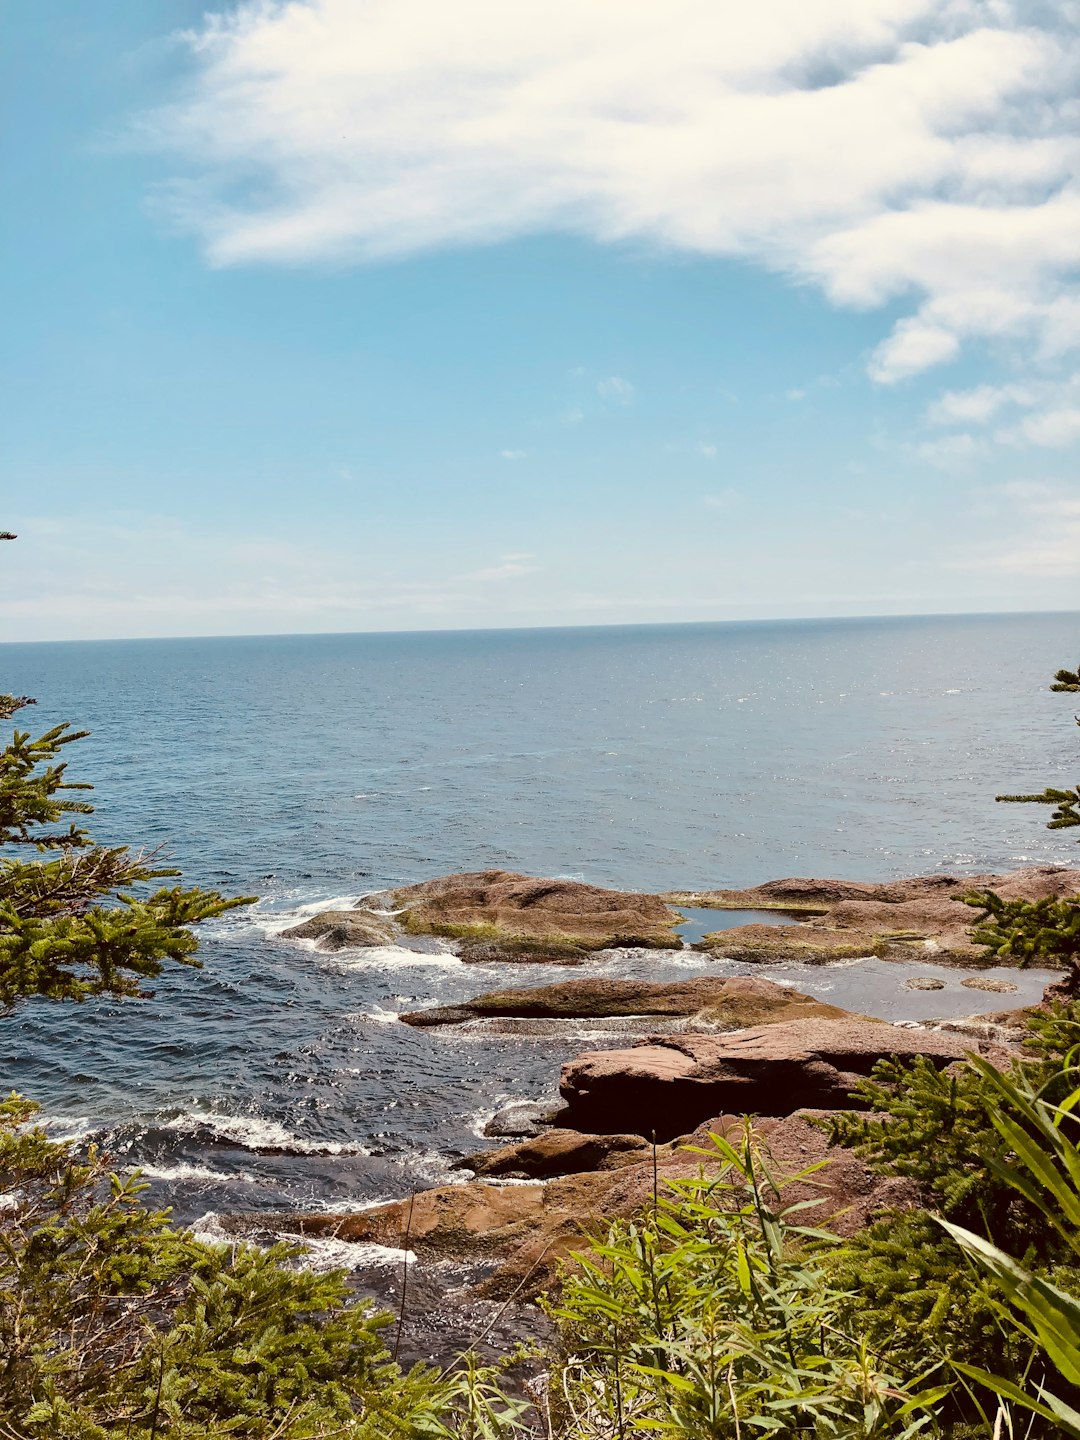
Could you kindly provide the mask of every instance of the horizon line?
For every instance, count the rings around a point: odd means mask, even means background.
[[[0,640],[0,648],[36,645],[64,645],[206,641],[348,637],[360,638],[447,635],[478,635],[679,629],[752,626],[956,619],[999,619],[1016,616],[1039,617],[1056,617],[1080,614],[1080,607],[1073,609],[943,611],[797,616],[783,616],[674,621],[608,622],[555,625],[534,625],[452,626],[406,629],[360,630],[273,631],[181,635],[77,637],[28,640]]]

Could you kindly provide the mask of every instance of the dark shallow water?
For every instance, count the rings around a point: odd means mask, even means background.
[[[621,1043],[595,1026],[561,1039],[413,1030],[396,1022],[398,1011],[465,998],[494,986],[549,983],[568,974],[553,967],[462,966],[451,957],[392,950],[324,955],[276,936],[300,915],[381,887],[455,870],[498,866],[642,889],[742,886],[793,873],[879,879],[933,871],[968,873],[1074,858],[1076,848],[1042,828],[1040,811],[993,804],[994,791],[1074,780],[1075,742],[1068,699],[1046,693],[1048,676],[1075,653],[1076,616],[1018,616],[445,635],[307,637],[0,646],[1,688],[39,696],[33,726],[70,718],[94,732],[72,752],[72,773],[97,785],[97,838],[166,846],[191,881],[263,897],[255,910],[224,919],[205,931],[204,970],[164,974],[148,1003],[28,1004],[0,1027],[0,1083],[40,1098],[58,1133],[98,1134],[126,1161],[143,1164],[160,1198],[213,1231],[213,1214],[230,1208],[355,1207],[446,1176],[448,1158],[475,1148],[478,1129],[502,1102],[553,1093],[560,1063],[585,1046]],[[943,975],[945,991],[911,992],[902,983],[912,969],[876,962],[762,971],[865,1013],[908,1019],[992,1009],[1012,1001],[960,988],[961,974],[919,964],[913,973]],[[670,978],[749,971],[689,954],[621,952],[575,972]],[[1041,989],[1042,976],[1016,977],[1021,1001]]]

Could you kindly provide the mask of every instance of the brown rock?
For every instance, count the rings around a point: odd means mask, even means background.
[[[541,1185],[512,1187],[470,1184],[435,1188],[418,1192],[412,1199],[393,1202],[352,1213],[301,1212],[285,1216],[274,1215],[275,1229],[307,1236],[328,1236],[352,1243],[372,1243],[401,1248],[408,1232],[409,1247],[423,1254],[465,1256],[483,1254],[524,1236],[543,1216],[545,1187]],[[233,1217],[233,1228],[249,1219],[266,1220],[256,1212]]]
[[[634,1133],[666,1140],[687,1132],[709,1115],[730,1111],[782,1116],[809,1105],[827,1109],[856,1107],[850,1096],[859,1078],[867,1076],[880,1057],[894,1055],[906,1061],[923,1054],[942,1067],[985,1045],[956,1036],[917,1028],[853,1020],[799,1020],[744,1030],[731,1035],[677,1034],[626,1049],[584,1053],[563,1067],[560,1087],[565,1103],[559,1123],[595,1133]]]
[[[652,1149],[642,1137],[635,1135],[585,1135],[573,1130],[553,1129],[539,1137],[515,1145],[477,1153],[462,1159],[456,1167],[473,1170],[477,1177],[543,1179],[558,1175],[620,1168],[639,1161]]]
[[[824,880],[794,879],[775,881],[749,889],[705,892],[680,897],[681,902],[723,909],[768,909],[801,912],[811,917],[803,924],[788,926],[746,926],[707,935],[699,946],[713,955],[760,961],[823,960],[869,954],[910,959],[913,946],[937,959],[965,965],[984,965],[992,960],[985,948],[972,943],[971,932],[980,912],[965,904],[963,897],[975,891],[993,889],[1005,899],[1059,898],[1080,893],[1080,871],[1057,866],[1027,867],[1009,874],[966,877],[931,875],[876,885]]]
[[[858,932],[816,928],[809,924],[789,925],[749,924],[706,934],[696,948],[705,950],[713,957],[765,963],[799,962],[816,963],[884,955],[888,943],[879,937]]]
[[[362,909],[322,912],[282,932],[282,936],[293,939],[313,939],[317,949],[332,952],[344,949],[378,947],[393,944],[397,933],[393,923],[386,918]]]
[[[275,1230],[401,1247],[408,1227],[410,1247],[423,1259],[499,1257],[499,1268],[480,1289],[489,1296],[529,1298],[552,1284],[560,1261],[604,1235],[612,1218],[630,1218],[652,1204],[654,1176],[650,1153],[644,1161],[615,1170],[559,1177],[542,1184],[502,1187],[479,1182],[418,1192],[412,1204],[406,1199],[347,1215],[319,1213],[274,1216]],[[825,1135],[800,1113],[780,1120],[758,1120],[754,1129],[765,1145],[768,1162],[777,1178],[789,1177],[823,1160],[825,1165],[808,1181],[793,1183],[783,1190],[787,1203],[813,1199],[818,1205],[805,1212],[805,1224],[827,1225],[841,1235],[852,1234],[883,1208],[910,1206],[917,1198],[913,1182],[875,1177],[852,1153],[829,1150]],[[688,1143],[707,1151],[704,1155],[676,1146],[658,1147],[656,1179],[662,1196],[668,1181],[723,1173],[722,1161],[710,1157],[709,1131],[730,1135],[742,1133],[743,1120],[729,1115],[712,1119],[688,1138]],[[225,1216],[226,1228],[242,1233],[247,1224],[265,1224],[265,1213]]]
[[[405,1013],[399,1018],[414,1026],[445,1025],[486,1018],[565,1019],[650,1016],[697,1017],[712,1027],[732,1029],[799,1018],[842,1018],[845,1012],[790,988],[758,977],[702,977],[670,983],[596,978],[570,980],[555,985],[488,992],[462,1004]]]
[[[905,988],[920,991],[937,991],[945,988],[945,982],[938,978],[927,976],[915,976],[905,981]]]
[[[497,953],[485,958],[514,955],[523,958],[571,957],[614,946],[677,947],[680,916],[657,896],[604,889],[574,881],[538,879],[500,870],[450,875],[393,892],[392,903],[404,911],[400,921],[408,933],[439,935],[497,948]]]
[[[980,976],[973,976],[960,981],[963,987],[991,992],[1002,993],[1016,992],[1019,987],[1010,981]]]

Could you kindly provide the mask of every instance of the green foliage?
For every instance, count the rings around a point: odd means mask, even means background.
[[[1080,1289],[1067,1290],[1038,1274],[980,1235],[942,1220],[944,1230],[992,1281],[1008,1303],[998,1304],[1005,1323],[1030,1349],[1023,1369],[999,1376],[961,1362],[954,1366],[962,1375],[987,1387],[997,1396],[1050,1422],[1056,1431],[1080,1438]],[[1008,1163],[994,1162],[991,1169],[999,1180],[1019,1193],[1041,1215],[1048,1230],[1058,1236],[1076,1260],[1080,1260],[1080,1148],[1077,1144],[1080,1086],[1071,1090],[1061,1104],[1053,1104],[1026,1074],[1011,1079],[976,1058],[973,1063],[996,1103],[992,1123],[1009,1148]]]
[[[964,897],[964,902],[983,911],[972,932],[973,942],[989,947],[990,952],[1006,963],[1013,962],[1023,967],[1033,962],[1043,964],[1075,964],[1080,956],[1080,899],[1005,900],[992,891],[978,891]]]
[[[206,1244],[170,1225],[168,1213],[145,1208],[138,1176],[110,1175],[105,1158],[93,1151],[81,1161],[67,1144],[54,1144],[32,1123],[36,1106],[15,1095],[0,1105],[0,1435],[6,1440],[197,1440],[242,1436],[247,1440],[388,1440],[392,1437],[453,1436],[474,1440],[510,1431],[524,1407],[499,1395],[493,1372],[471,1362],[452,1376],[418,1368],[406,1374],[391,1362],[380,1337],[390,1317],[375,1315],[350,1293],[343,1274],[319,1275],[295,1266],[295,1249]]]
[[[917,1373],[932,1365],[958,1364],[1013,1375],[1023,1374],[1031,1361],[1031,1342],[1016,1326],[1003,1323],[999,1284],[987,1270],[965,1265],[932,1212],[1016,1256],[1041,1279],[1080,1287],[1080,1260],[1071,1231],[1049,1225],[1038,1199],[1015,1184],[1018,1132],[1001,1126],[998,1072],[975,1059],[951,1073],[939,1071],[925,1058],[907,1066],[884,1060],[858,1091],[868,1111],[833,1117],[823,1123],[834,1143],[852,1147],[880,1174],[913,1182],[912,1208],[890,1212],[837,1249],[829,1266],[834,1282],[850,1294],[847,1322],[863,1324],[869,1342],[879,1347],[902,1373]],[[1080,1041],[1080,1004],[1071,1004],[1031,1018],[1025,1058],[1015,1063],[1005,1083],[1028,1087],[1049,1105],[1061,1102],[1076,1084],[1075,1047]],[[978,1407],[956,1391],[943,1408],[947,1418],[978,1420]]]
[[[1080,956],[1080,898],[1006,901],[991,891],[981,891],[964,898],[968,903],[983,909],[984,913],[973,932],[974,942],[988,946],[991,953],[1003,960],[1024,966],[1034,961],[1051,964],[1076,965]],[[1048,787],[1041,793],[997,795],[997,801],[1011,803],[1036,803],[1054,807],[1047,825],[1049,829],[1080,827],[1080,785],[1070,789]],[[1080,691],[1080,674],[1062,669],[1057,672],[1051,691]]]
[[[128,847],[98,847],[70,819],[66,830],[52,829],[73,815],[92,814],[93,807],[85,800],[69,798],[71,792],[91,789],[88,784],[68,780],[64,748],[89,733],[61,724],[36,738],[18,729],[0,755],[0,846],[33,846],[50,857],[28,862],[12,858],[0,859],[0,1005],[8,1006],[31,994],[76,1001],[97,993],[140,996],[140,980],[157,976],[167,961],[196,965],[197,942],[189,927],[251,901],[246,898],[230,899],[199,889],[162,888],[152,893],[134,894],[131,889],[179,873],[155,864],[153,855],[131,854]],[[33,702],[26,697],[0,696],[0,717],[8,717]]]
[[[1080,785],[1071,789],[1048,787],[1041,793],[1017,794],[1004,794],[996,796],[997,801],[1009,803],[1034,803],[1054,806],[1051,817],[1047,824],[1050,829],[1070,828],[1080,824]],[[1055,681],[1050,687],[1053,692],[1080,692],[1080,673],[1062,669],[1056,672]],[[1080,725],[1080,716],[1076,721]]]
[[[1080,824],[1080,815],[1076,808],[1080,801],[1080,786],[1065,790],[1049,787],[1041,793],[1029,794],[1003,794],[995,797],[998,802],[1017,803],[1036,803],[1056,806],[1047,825],[1049,829],[1069,828]]]
[[[933,1409],[945,1391],[904,1383],[853,1328],[839,1323],[848,1298],[829,1280],[823,1254],[836,1240],[796,1222],[796,1213],[814,1201],[787,1206],[755,1149],[748,1129],[740,1149],[714,1135],[712,1159],[723,1162],[719,1177],[673,1181],[651,1215],[612,1227],[607,1239],[565,1274],[561,1300],[550,1307],[560,1326],[561,1355],[551,1409],[561,1432],[578,1440],[649,1432],[668,1437],[739,1437],[742,1433],[850,1437],[938,1434]],[[812,1169],[790,1180],[808,1180]]]

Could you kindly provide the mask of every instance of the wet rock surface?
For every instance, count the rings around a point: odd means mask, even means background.
[[[551,1107],[532,1102],[520,1102],[503,1107],[484,1125],[483,1134],[489,1138],[530,1138],[539,1134],[547,1123]]]
[[[1017,991],[1018,986],[1008,981],[1004,980],[980,976],[966,978],[959,983],[966,988],[996,993],[1008,993]]]
[[[458,1162],[454,1168],[470,1169],[479,1178],[485,1177],[543,1179],[565,1174],[617,1169],[638,1162],[651,1152],[651,1146],[639,1135],[588,1135],[569,1129],[552,1129],[541,1135],[512,1146],[475,1153]]]
[[[845,1011],[790,988],[758,977],[703,977],[666,983],[598,978],[576,979],[554,985],[487,992],[463,1004],[403,1013],[402,1022],[419,1027],[453,1025],[488,1019],[589,1019],[621,1017],[655,1017],[696,1018],[711,1028],[733,1029],[800,1018],[844,1018]]]
[[[283,938],[313,940],[319,950],[331,952],[347,949],[380,947],[394,944],[399,932],[392,920],[364,909],[322,912],[282,932]]]

